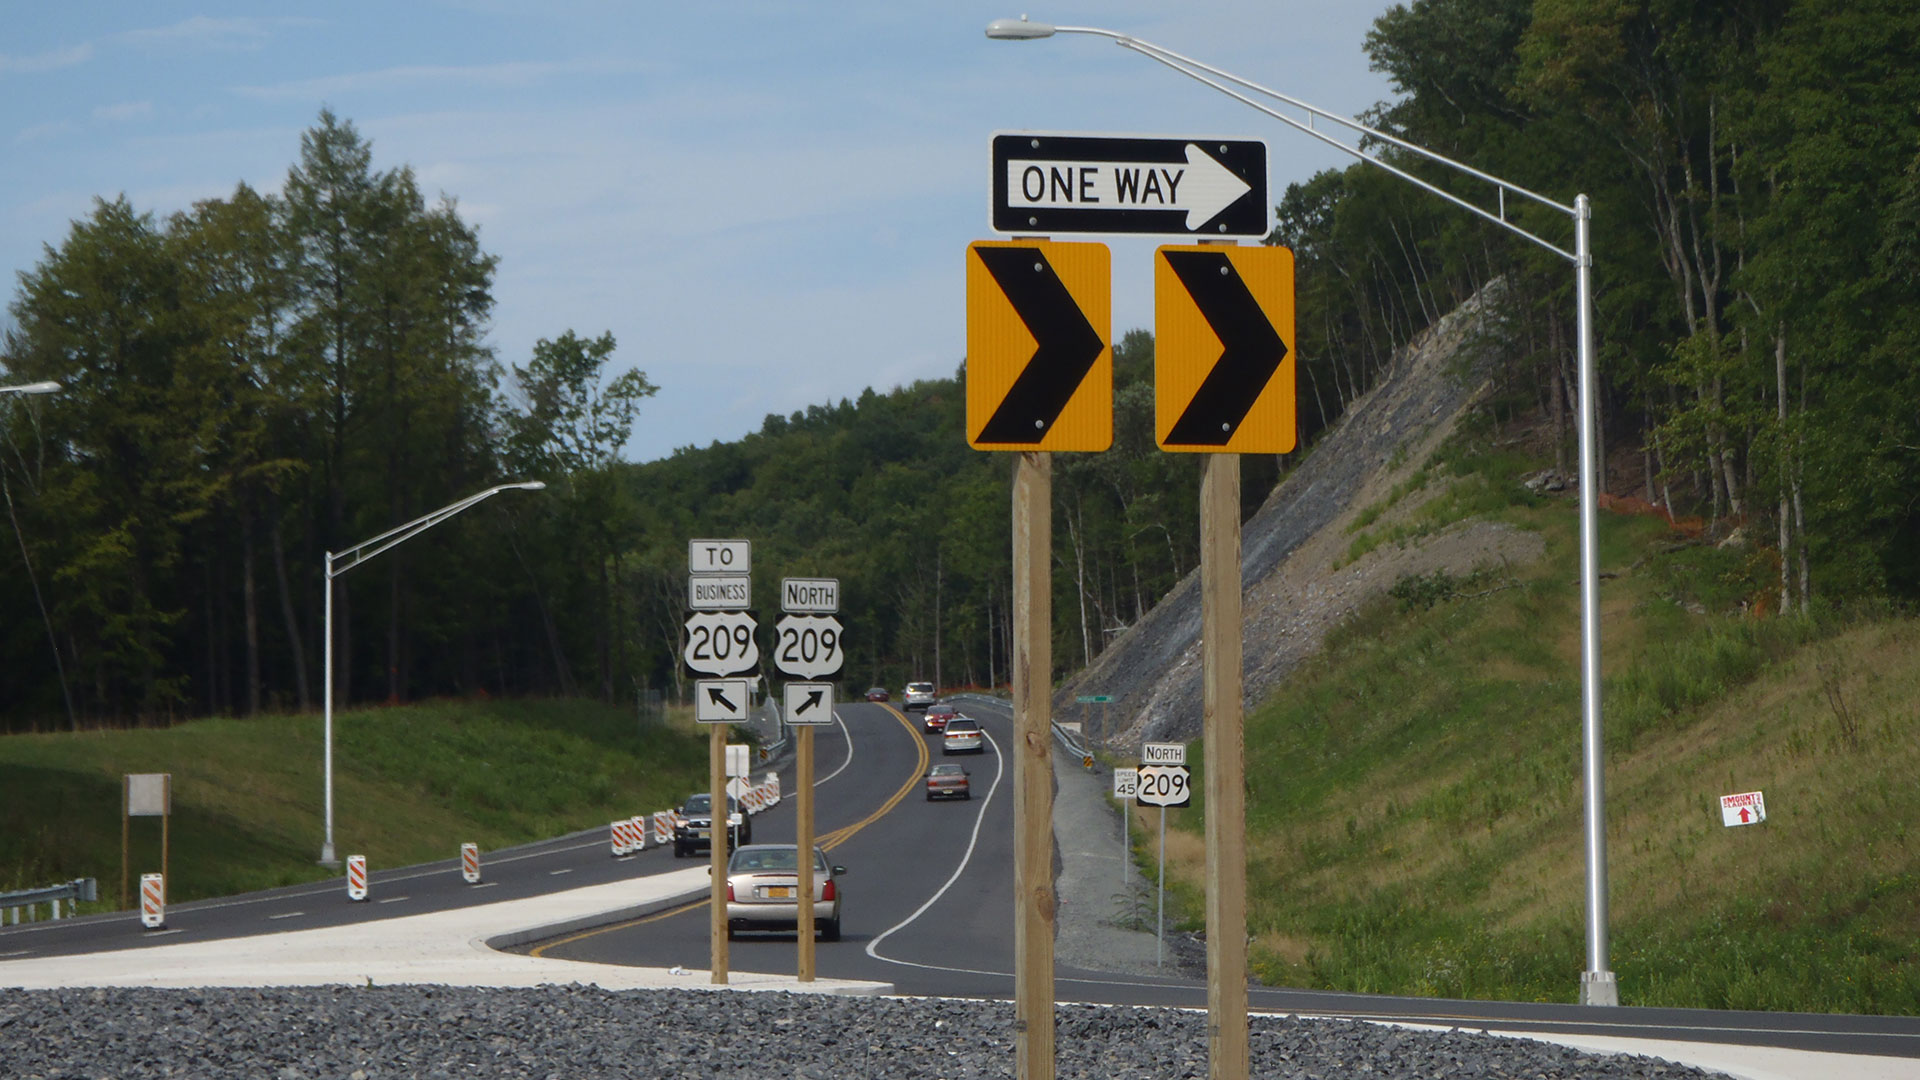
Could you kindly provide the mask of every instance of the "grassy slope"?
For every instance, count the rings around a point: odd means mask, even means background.
[[[1767,588],[1768,562],[1749,553],[1676,546],[1661,521],[1602,514],[1603,567],[1621,572],[1602,583],[1612,963],[1626,1004],[1898,1013],[1920,1012],[1920,850],[1909,835],[1920,823],[1920,741],[1912,737],[1920,691],[1920,623],[1908,618],[1756,619],[1739,614],[1738,597]],[[1478,511],[1542,532],[1549,547],[1542,563],[1452,584],[1457,595],[1425,607],[1417,589],[1363,611],[1331,640],[1319,663],[1292,679],[1247,718],[1250,921],[1256,973],[1270,983],[1459,997],[1573,1000],[1585,956],[1575,519],[1572,503],[1510,499],[1512,462],[1479,461],[1424,513],[1430,525]],[[1200,810],[1184,812],[1169,846],[1189,925],[1197,927],[1203,859]],[[1758,827],[1723,828],[1718,795],[1762,788],[1770,818]],[[1151,832],[1141,829],[1138,855],[1152,859]]]
[[[706,779],[706,739],[672,726],[640,730],[630,711],[579,701],[433,702],[335,714],[335,835],[338,854],[365,854],[375,868],[457,857],[459,843],[473,841],[484,851],[672,806]],[[120,879],[120,776],[131,771],[173,774],[169,896],[178,901],[338,876],[316,864],[323,835],[321,719],[319,715],[197,720],[165,729],[8,736],[0,739],[0,890],[37,886],[87,875],[100,880],[102,909],[114,907]],[[160,820],[133,819],[131,875],[160,868]]]

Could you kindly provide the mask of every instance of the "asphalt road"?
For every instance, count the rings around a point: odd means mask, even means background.
[[[846,866],[843,941],[817,946],[819,976],[892,982],[900,993],[1007,999],[1012,997],[1012,765],[1000,752],[1011,742],[1011,719],[1003,704],[967,703],[989,737],[985,753],[943,760],[936,737],[888,707],[861,703],[840,706],[840,725],[816,731],[816,833],[832,862]],[[692,865],[664,847],[621,858],[611,857],[604,828],[525,847],[483,854],[483,884],[465,884],[457,860],[372,872],[368,903],[346,902],[344,879],[169,907],[166,931],[147,931],[127,912],[0,928],[0,959],[55,956],[252,936],[426,913],[610,882]],[[1920,1076],[1920,1018],[1770,1013],[1421,999],[1253,987],[1250,1004],[1260,1011],[1417,1022],[1509,1033],[1553,1032],[1775,1047],[1910,1058]],[[707,968],[707,911],[703,903],[522,948],[518,951],[606,964]],[[1056,969],[1057,996],[1064,1001],[1205,1008],[1203,979],[1117,975],[1060,965]],[[791,972],[798,961],[795,936],[787,934],[743,935],[730,945],[730,967],[738,971]],[[930,762],[958,759],[971,770],[975,797],[967,802],[926,802],[920,781]],[[755,841],[791,842],[794,832],[793,800],[755,817]],[[784,793],[796,789],[791,760],[780,769]]]

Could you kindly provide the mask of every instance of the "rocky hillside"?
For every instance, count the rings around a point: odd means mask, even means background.
[[[1489,287],[1403,348],[1392,372],[1357,402],[1242,527],[1245,695],[1250,708],[1322,644],[1327,632],[1361,604],[1389,590],[1402,576],[1443,570],[1460,576],[1489,563],[1523,563],[1540,557],[1542,542],[1534,535],[1491,523],[1467,522],[1405,547],[1384,545],[1344,565],[1350,543],[1349,526],[1365,508],[1385,502],[1391,490],[1424,462],[1483,393],[1501,347],[1493,314],[1498,287]],[[1197,569],[1055,696],[1056,719],[1080,720],[1079,695],[1107,695],[1115,700],[1104,716],[1091,715],[1091,734],[1098,743],[1122,750],[1145,740],[1184,740],[1199,736],[1202,710],[1199,573]],[[1440,485],[1432,485],[1396,503],[1380,520],[1410,513]]]

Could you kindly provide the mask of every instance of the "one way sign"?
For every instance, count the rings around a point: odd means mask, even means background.
[[[1276,454],[1290,452],[1296,446],[1293,253],[1284,247],[1164,246],[1155,255],[1156,338],[1155,343],[1156,436],[1159,447],[1167,451]]]
[[[999,232],[1052,234],[1097,233],[1263,237],[1270,231],[1266,145],[1260,140],[1011,132],[995,134],[992,140],[992,227]]]
[[[967,323],[966,418],[969,445],[980,450],[1104,451],[1112,442],[1112,375],[1109,250],[1102,244],[1040,241],[978,242],[969,245],[966,260]]]

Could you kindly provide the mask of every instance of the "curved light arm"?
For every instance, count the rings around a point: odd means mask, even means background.
[[[541,480],[498,485],[453,503],[389,530],[338,553],[326,552],[326,571],[329,579],[336,577],[364,562],[400,544],[424,531],[504,490],[540,490],[546,486]]]
[[[1047,37],[1057,33],[1074,33],[1105,37],[1204,84],[1349,155],[1375,165],[1459,207],[1577,264],[1578,256],[1514,224],[1505,217],[1505,196],[1508,191],[1577,218],[1576,209],[1391,135],[1205,63],[1126,34],[1097,27],[1059,26],[1022,20],[998,19],[989,24],[986,36],[998,40],[1027,40]],[[1499,199],[1499,213],[1490,212],[1400,168],[1330,136],[1275,109],[1226,84],[1231,84],[1299,109],[1400,148],[1495,186]]]

